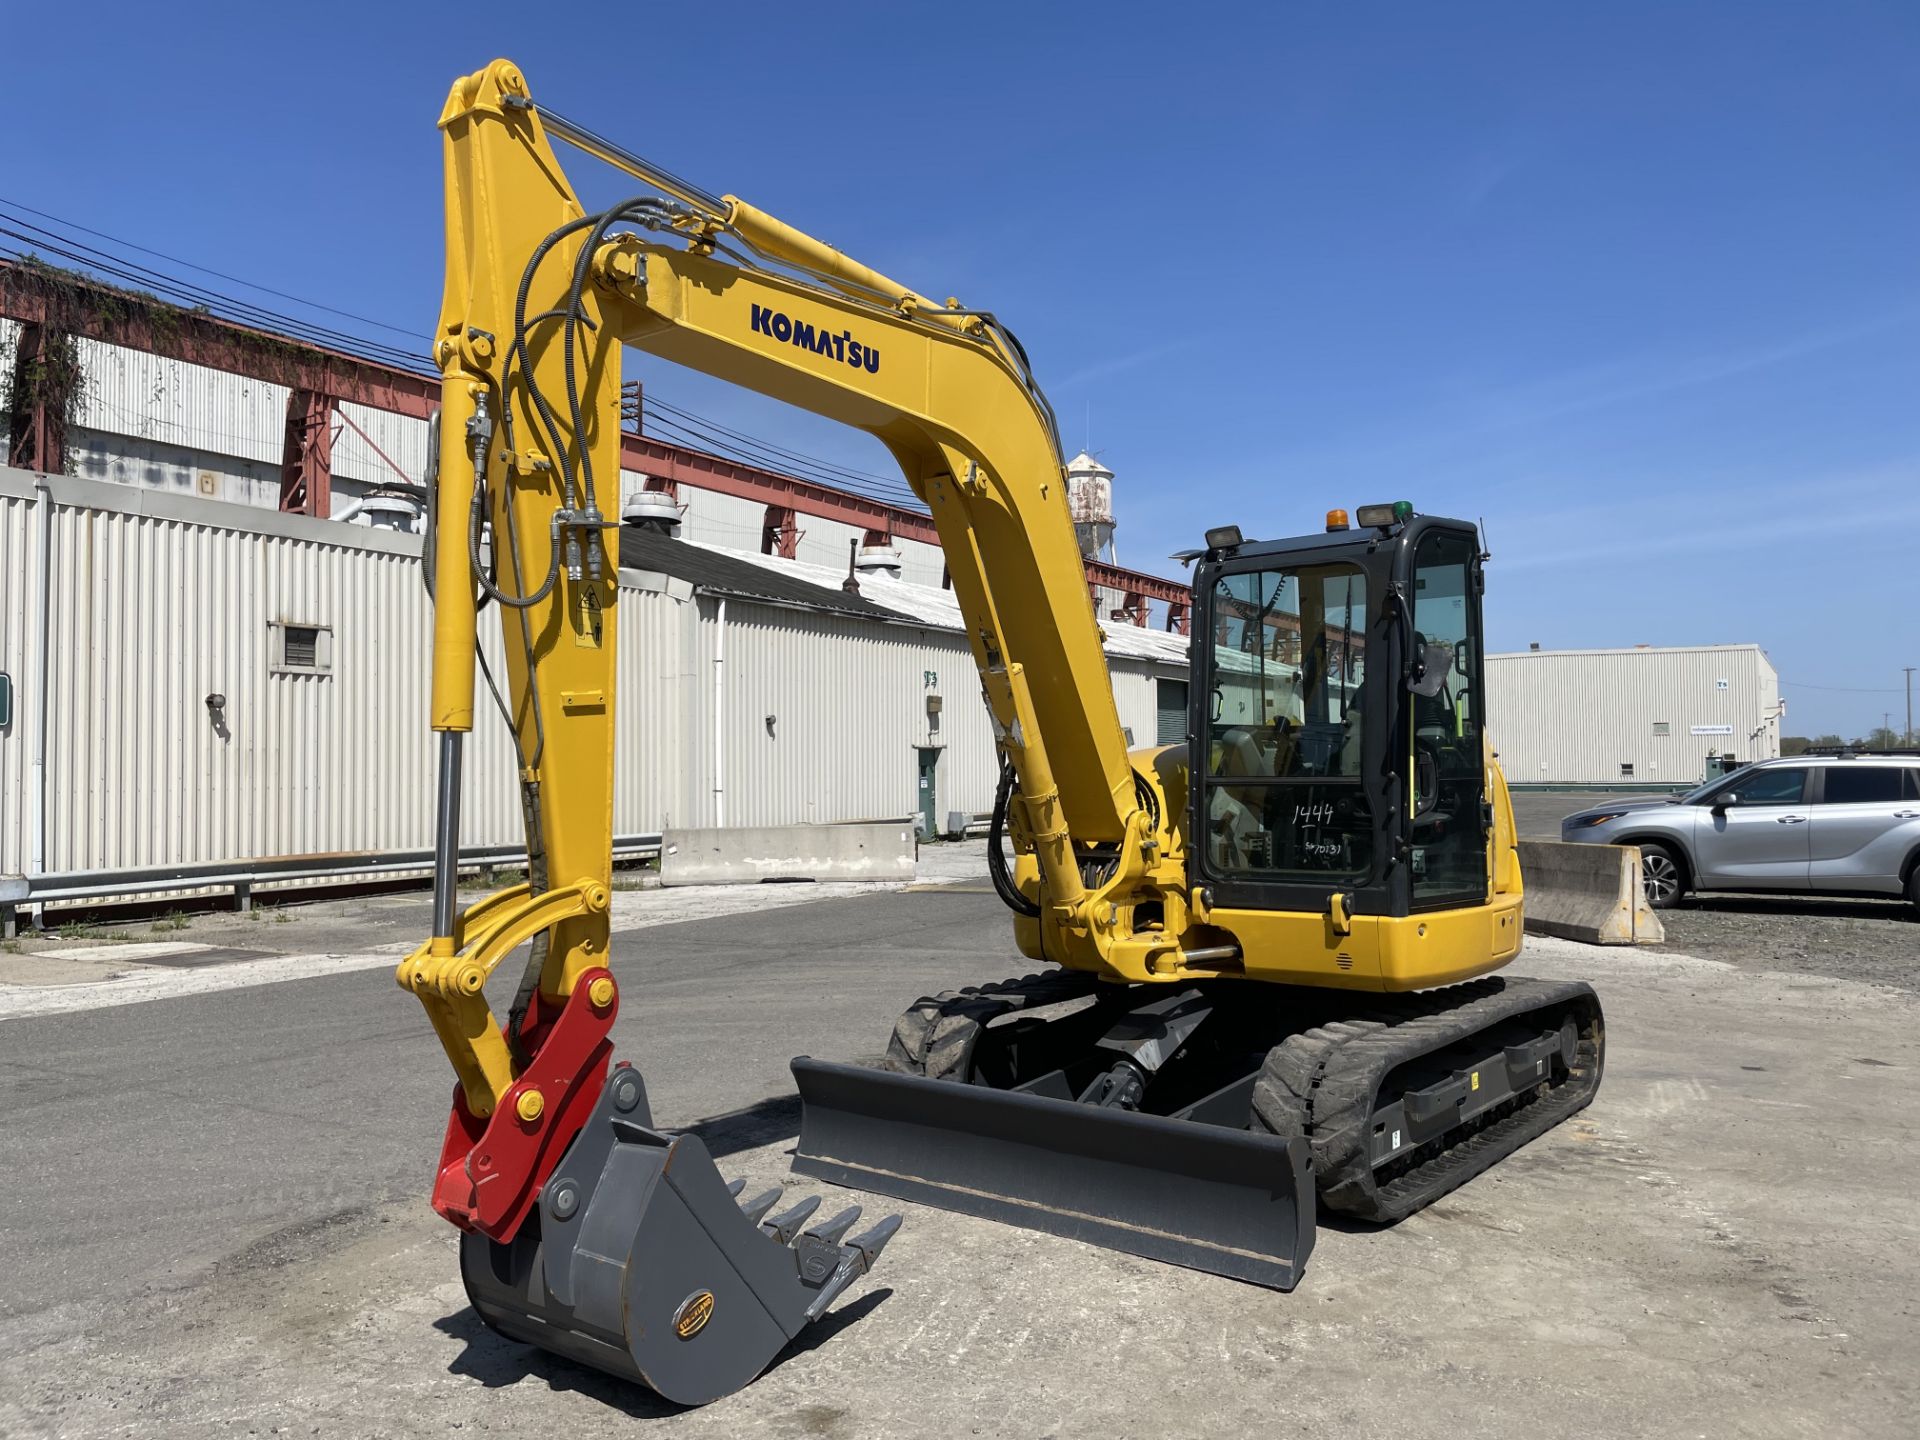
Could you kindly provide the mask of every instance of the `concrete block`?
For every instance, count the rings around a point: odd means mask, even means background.
[[[1618,945],[1661,943],[1665,929],[1645,898],[1640,852],[1637,847],[1520,840],[1518,849],[1525,890],[1525,928],[1528,933],[1555,936],[1591,944]]]
[[[662,838],[659,882],[664,886],[756,883],[770,881],[913,881],[917,848],[913,819],[886,822],[667,830]]]

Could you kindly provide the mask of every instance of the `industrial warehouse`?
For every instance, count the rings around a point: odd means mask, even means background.
[[[431,786],[432,754],[423,728],[430,629],[421,588],[418,481],[425,465],[427,392],[416,375],[190,315],[156,327],[98,290],[62,285],[72,323],[150,346],[79,337],[85,401],[57,456],[31,424],[9,438],[14,459],[48,459],[55,474],[0,470],[0,665],[22,699],[22,718],[0,730],[0,872],[20,877],[24,893],[0,900],[11,923],[22,899],[66,905],[116,895],[187,894],[418,872],[431,846],[431,815],[412,798]],[[623,494],[620,756],[615,768],[614,821],[625,855],[648,853],[667,829],[909,819],[928,837],[971,826],[991,807],[998,764],[959,615],[924,513],[627,431]],[[1113,689],[1126,731],[1141,743],[1185,734],[1185,587],[1112,564],[1111,471],[1084,455],[1074,461],[1090,595],[1103,612]],[[521,840],[504,728],[490,708],[476,726],[475,789],[461,833],[470,864],[496,860]],[[0,265],[0,346],[30,354],[48,310],[46,279]],[[493,674],[504,674],[497,631],[486,629]]]
[[[1684,788],[1745,763],[1779,756],[1784,709],[1776,670],[1760,646],[1748,644],[1591,650],[1531,650],[1488,656],[1486,685],[1489,726],[1511,783],[1518,785],[1603,785],[1634,788]]]
[[[27,115],[0,197],[0,1025],[7,1068],[0,1435],[684,1436],[1321,1437],[1886,1436],[1920,1431],[1912,1203],[1920,1138],[1920,777],[1905,629],[1859,622],[1912,611],[1909,365],[1911,27],[1847,17],[1408,14],[1390,29],[1278,6],[1189,25],[1088,6],[1014,16],[644,10],[561,47],[565,9],[448,15],[348,6],[317,29],[267,8],[232,26],[108,6],[82,48],[37,10],[10,29],[23,54],[84,57],[83,97],[16,66]],[[754,81],[767,55],[854,98],[831,128]],[[238,106],[219,74],[309,81],[295,103]],[[695,101],[716,52],[749,80]],[[1061,103],[1060,76],[1108,78],[1093,103]]]

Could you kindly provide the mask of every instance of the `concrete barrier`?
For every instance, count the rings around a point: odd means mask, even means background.
[[[1601,945],[1649,944],[1664,941],[1664,928],[1645,898],[1640,852],[1637,847],[1520,840],[1518,849],[1525,890],[1525,931]]]
[[[738,884],[771,881],[910,881],[915,878],[916,838],[912,819],[888,822],[667,830],[662,839],[660,870],[661,885]]]

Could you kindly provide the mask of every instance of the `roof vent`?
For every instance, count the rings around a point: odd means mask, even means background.
[[[903,556],[895,544],[864,544],[858,550],[854,559],[854,569],[862,575],[878,575],[897,580],[902,576]]]
[[[386,494],[371,494],[361,501],[349,523],[407,533],[418,533],[421,511],[419,507],[403,497]]]
[[[634,493],[626,500],[622,508],[622,523],[671,537],[677,536],[682,524],[681,511],[672,496],[663,491],[642,490]]]

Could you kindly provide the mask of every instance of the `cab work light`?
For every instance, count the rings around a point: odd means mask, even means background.
[[[1396,524],[1405,523],[1414,514],[1411,502],[1402,500],[1386,504],[1375,504],[1358,507],[1357,516],[1359,525],[1364,528],[1386,529]]]
[[[1243,535],[1238,525],[1227,525],[1211,528],[1205,531],[1205,540],[1208,547],[1214,550],[1228,550],[1236,548],[1243,543]]]

